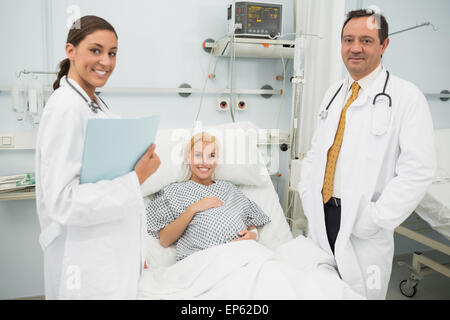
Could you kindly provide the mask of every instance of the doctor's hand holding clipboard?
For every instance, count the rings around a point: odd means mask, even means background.
[[[138,177],[140,184],[143,184],[146,179],[156,172],[161,162],[158,156],[155,151],[156,145],[152,144],[147,151],[141,158],[137,163],[134,169]]]
[[[94,16],[85,16],[75,21],[69,32],[65,47],[67,58],[60,63],[60,70],[53,86],[55,90],[45,106],[39,128],[36,149],[36,202],[41,231],[39,241],[44,253],[45,299],[135,299],[140,274],[144,266],[144,238],[146,231],[146,219],[141,184],[158,169],[160,162],[153,143],[158,121],[157,116],[150,123],[155,124],[145,132],[148,142],[138,148],[133,160],[126,171],[114,177],[83,183],[82,178],[84,167],[84,150],[90,140],[87,136],[91,121],[124,122],[128,119],[119,119],[95,93],[96,88],[104,86],[115,67],[118,47],[118,37],[113,27],[104,19]],[[94,157],[94,163],[101,168],[107,165],[106,161]],[[128,157],[124,150],[122,156],[110,160],[118,162]],[[127,150],[132,142],[128,141],[117,146]],[[108,139],[104,139],[104,147],[107,147]],[[111,145],[118,144],[114,140]]]

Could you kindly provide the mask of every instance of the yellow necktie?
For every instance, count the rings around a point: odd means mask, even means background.
[[[323,186],[322,190],[323,202],[327,203],[330,199],[332,197],[333,191],[334,178],[337,160],[342,143],[344,133],[345,125],[345,118],[346,112],[349,107],[357,98],[360,87],[357,82],[353,82],[352,87],[352,92],[351,96],[346,103],[341,113],[340,119],[333,144],[328,151],[327,156],[327,162],[326,166]]]

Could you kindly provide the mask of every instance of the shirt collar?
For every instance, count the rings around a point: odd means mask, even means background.
[[[357,81],[355,80],[349,75],[348,80],[349,81],[348,86],[349,90],[351,90],[351,84],[356,81],[360,86],[363,90],[366,90],[371,87],[371,86],[374,82],[382,70],[382,64],[380,63],[371,73],[361,79]]]
[[[89,102],[92,101],[92,100],[86,92],[78,83],[78,82],[73,79],[68,77],[69,76],[63,76],[60,80],[60,86],[69,86],[67,82],[66,83],[66,79],[84,96]],[[94,100],[97,104],[101,106],[103,104],[94,92]]]

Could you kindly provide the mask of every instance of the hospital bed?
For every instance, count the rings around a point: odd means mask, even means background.
[[[257,203],[272,221],[261,229],[259,241],[244,241],[232,242],[197,252],[176,263],[174,245],[164,249],[156,238],[146,235],[147,252],[146,261],[148,268],[142,272],[137,299],[364,299],[342,281],[336,271],[333,258],[307,238],[300,236],[294,239],[281,207],[278,196],[261,158],[257,156],[258,161],[254,162],[254,155],[260,155],[254,135],[260,130],[249,122],[222,125],[203,129],[215,135],[219,143],[218,162],[215,179],[231,180],[250,199]],[[189,138],[197,130],[179,129],[160,130],[156,138],[157,151],[161,161],[161,165],[157,172],[142,186],[145,202],[151,201],[153,194],[167,184],[187,179],[189,169],[183,161],[184,148]],[[245,159],[232,164],[224,160],[234,153],[235,162],[239,156],[245,155]],[[248,160],[253,157],[253,161]]]
[[[435,130],[435,142],[437,153],[437,171],[435,180],[416,209],[411,222],[405,223],[400,226],[395,230],[397,234],[401,235],[416,241],[449,257],[450,255],[450,146],[450,129]],[[442,264],[428,257],[421,252],[414,252],[412,259],[412,266],[401,261],[398,265],[407,267],[411,272],[409,278],[401,281],[399,286],[401,292],[404,296],[411,297],[416,294],[418,285],[425,275],[435,272],[438,272],[450,278],[450,269],[449,264]],[[431,228],[445,237],[444,241],[438,241],[422,234],[421,232]],[[413,230],[411,226],[425,224],[429,227],[427,228],[419,228],[419,230]]]

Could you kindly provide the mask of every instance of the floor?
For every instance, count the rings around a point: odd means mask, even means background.
[[[391,278],[386,299],[391,300],[450,300],[450,278],[438,273],[435,273],[424,276],[423,280],[418,283],[416,294],[411,298],[403,296],[399,289],[399,285],[402,280],[407,280],[410,274],[409,270],[405,267],[398,266],[397,261],[404,261],[410,266],[412,262],[412,254],[408,254],[406,255],[401,255],[394,257],[393,270],[392,268]],[[424,255],[441,263],[449,263],[449,257],[435,251],[429,251],[424,253]]]

